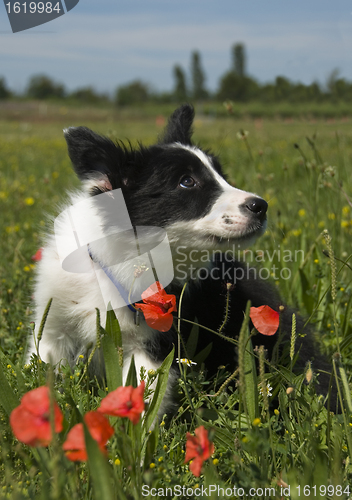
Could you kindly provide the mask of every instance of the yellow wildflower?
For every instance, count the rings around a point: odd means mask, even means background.
[[[26,205],[29,206],[33,205],[35,202],[35,201],[33,197],[27,197],[26,199],[25,197],[25,201],[24,199]]]

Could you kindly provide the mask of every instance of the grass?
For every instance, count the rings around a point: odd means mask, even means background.
[[[219,154],[230,181],[238,187],[260,194],[269,202],[269,226],[267,232],[243,258],[252,259],[269,274],[285,299],[304,313],[315,329],[323,351],[334,358],[333,366],[338,377],[343,412],[337,415],[327,412],[320,397],[315,394],[314,384],[305,382],[307,373],[294,377],[289,368],[264,365],[258,377],[255,370],[247,370],[254,359],[245,336],[239,343],[241,364],[238,387],[217,392],[202,370],[187,368],[182,371],[178,390],[182,405],[172,419],[160,422],[149,433],[150,415],[135,427],[121,419],[113,420],[115,433],[108,446],[108,461],[94,448],[95,442],[88,442],[88,463],[74,464],[66,459],[60,447],[66,433],[87,411],[96,409],[107,390],[96,383],[89,384],[83,359],[73,373],[66,371],[61,379],[54,379],[49,366],[35,359],[25,367],[25,343],[31,329],[31,298],[35,267],[31,258],[40,245],[42,231],[47,229],[46,214],[55,214],[65,191],[78,185],[68,160],[62,127],[83,124],[111,137],[125,138],[150,144],[161,130],[160,112],[149,112],[137,120],[135,116],[97,117],[70,109],[50,120],[39,120],[26,116],[0,122],[0,374],[0,498],[88,499],[93,498],[154,498],[151,488],[159,489],[161,498],[177,497],[177,487],[204,488],[215,485],[223,490],[211,491],[210,498],[239,498],[255,488],[254,498],[300,498],[304,497],[347,498],[352,494],[346,490],[352,474],[352,409],[350,405],[352,275],[350,266],[352,226],[352,137],[350,121],[319,121],[217,118],[201,115],[195,120],[195,140]],[[49,448],[31,448],[15,440],[8,422],[9,414],[24,393],[46,382],[50,384],[64,416],[64,431]],[[203,466],[201,477],[195,478],[184,462],[186,434],[203,424],[215,446],[214,456]],[[267,398],[258,393],[258,383],[272,385],[274,396]],[[116,341],[112,327],[107,325],[102,342]],[[191,491],[184,490],[180,498],[192,498]],[[165,379],[165,371],[159,375],[161,392]],[[114,373],[109,368],[107,378],[113,381]],[[173,488],[173,496],[165,493],[166,487]],[[146,380],[154,378],[158,374],[145,374]],[[220,369],[219,380],[225,380],[225,375]]]

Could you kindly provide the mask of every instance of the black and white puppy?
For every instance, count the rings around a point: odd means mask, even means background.
[[[164,134],[157,144],[147,147],[132,148],[100,136],[85,127],[69,128],[64,132],[74,169],[82,183],[82,190],[71,194],[70,203],[55,221],[54,234],[47,238],[39,265],[35,292],[36,310],[36,325],[39,325],[49,299],[54,298],[39,346],[39,354],[44,361],[56,364],[66,362],[73,368],[79,356],[86,353],[87,346],[96,340],[96,308],[100,309],[103,326],[108,306],[115,309],[122,330],[125,377],[133,354],[138,374],[141,367],[156,370],[178,340],[175,331],[160,332],[149,327],[143,318],[136,324],[133,304],[141,300],[141,293],[157,280],[170,293],[178,293],[186,278],[183,265],[181,278],[172,263],[181,248],[187,262],[192,249],[209,251],[209,261],[213,250],[224,251],[235,244],[240,244],[242,248],[251,244],[265,231],[267,204],[262,198],[231,186],[226,182],[218,158],[191,143],[194,110],[190,105],[184,105],[175,111],[170,118]],[[196,314],[200,321],[209,321],[209,326],[218,329],[224,309],[222,282],[220,275],[214,289],[214,298],[209,287],[209,280],[205,280],[205,295],[213,306],[204,307],[200,282],[185,302],[185,310],[188,317]],[[230,334],[235,334],[242,322],[245,303],[252,293],[240,292],[245,285],[236,285],[234,293],[242,295],[238,305],[232,303],[232,309],[238,309],[231,322],[236,324]],[[213,365],[235,362],[229,345],[220,345],[223,351],[216,349],[217,355],[211,357]],[[268,292],[262,290],[258,295],[254,286],[254,305],[280,306],[280,300],[268,302]],[[98,375],[103,373],[103,369],[97,356],[91,368]],[[171,388],[177,370],[169,372]],[[197,264],[191,258],[192,265],[205,267],[204,258]],[[37,352],[33,342],[29,353]],[[200,344],[210,340],[204,336]],[[168,397],[161,411],[166,410]]]

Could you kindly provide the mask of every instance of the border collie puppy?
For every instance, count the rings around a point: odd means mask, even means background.
[[[205,267],[204,259],[196,264],[191,257],[192,250],[207,250],[210,256],[214,250],[224,251],[235,244],[245,248],[265,232],[267,204],[262,198],[230,186],[225,180],[219,159],[191,143],[194,109],[184,104],[170,118],[164,134],[157,144],[147,147],[132,148],[100,136],[85,127],[69,128],[65,132],[69,155],[75,171],[82,183],[82,189],[72,194],[68,205],[55,221],[54,234],[48,237],[39,263],[35,293],[36,309],[36,324],[38,328],[49,298],[53,300],[39,346],[39,354],[44,361],[57,365],[64,362],[73,367],[80,355],[86,354],[88,345],[96,340],[96,308],[100,309],[103,326],[108,307],[115,309],[123,336],[124,364],[123,373],[125,378],[133,354],[138,375],[141,367],[156,370],[177,341],[176,331],[160,332],[149,327],[142,316],[137,322],[133,304],[141,300],[141,294],[157,280],[170,293],[178,294],[188,275],[179,276],[173,263],[181,247],[187,263],[200,267]],[[218,329],[223,320],[224,298],[223,279],[213,273],[213,279],[191,284],[184,300],[185,316],[189,318],[196,316],[201,324]],[[231,301],[233,313],[224,333],[235,337],[242,323],[244,306],[249,298],[254,305],[268,304],[277,309],[280,304],[279,298],[262,285],[249,284],[244,280],[234,285]],[[213,373],[218,365],[236,363],[229,343],[220,342],[210,357],[209,370]],[[99,356],[95,356],[91,368],[96,375],[104,375]],[[212,341],[215,345],[219,340],[202,331],[200,347]],[[169,394],[178,371],[172,368],[169,378]],[[228,265],[235,271],[240,265],[234,261]],[[37,352],[33,340],[29,354]],[[168,400],[166,396],[161,413],[167,409]],[[257,340],[264,344],[269,341],[265,338]]]

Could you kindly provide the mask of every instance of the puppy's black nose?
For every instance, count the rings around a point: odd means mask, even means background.
[[[249,211],[251,212],[262,221],[264,221],[266,217],[266,214],[268,206],[267,202],[261,198],[257,197],[253,197],[246,199],[245,203],[241,206],[244,211]]]

